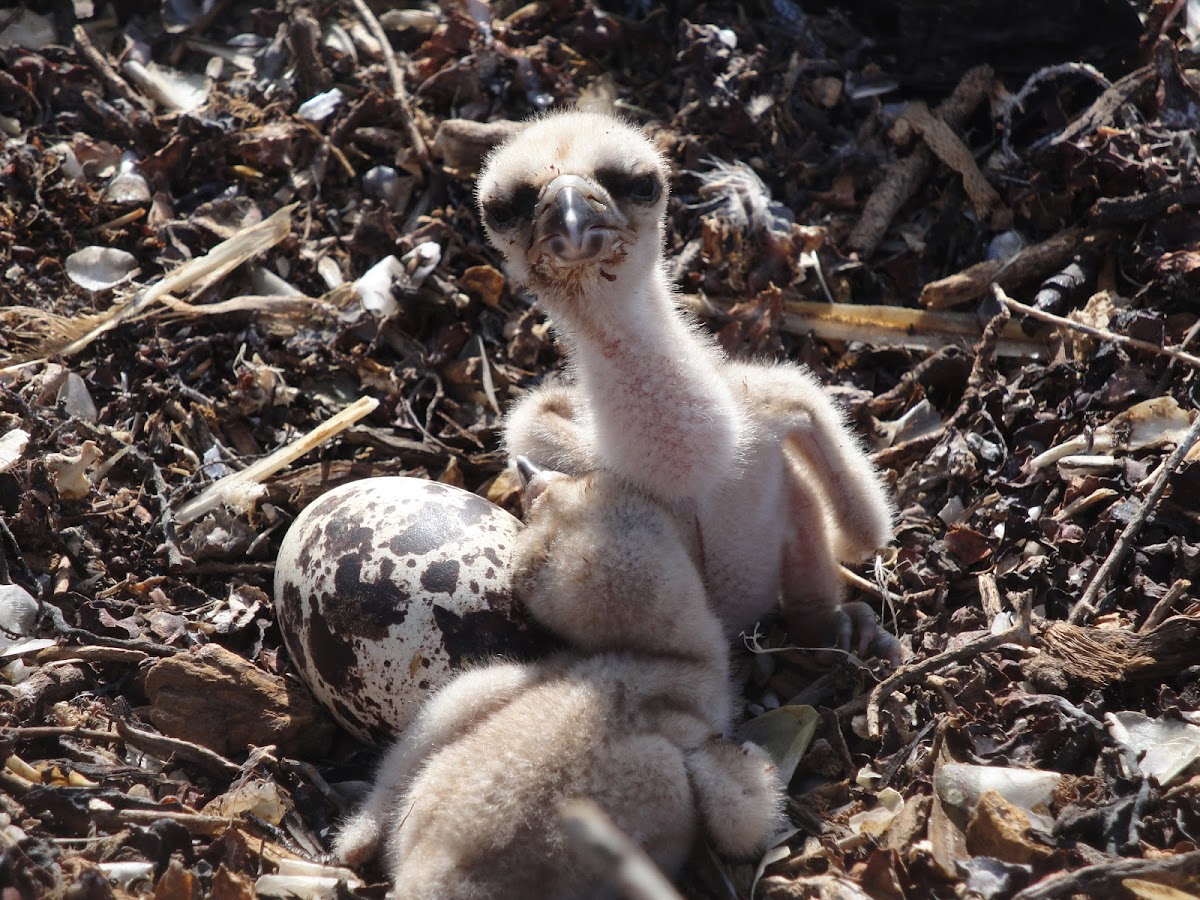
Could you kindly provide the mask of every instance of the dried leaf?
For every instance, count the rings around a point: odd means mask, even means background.
[[[776,765],[781,781],[786,784],[795,772],[797,766],[811,743],[821,719],[820,715],[813,707],[806,706],[783,706],[746,721],[739,730],[740,736],[761,746],[770,754]]]

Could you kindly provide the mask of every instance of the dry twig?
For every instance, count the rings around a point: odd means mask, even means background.
[[[1010,595],[1010,599],[1018,612],[1018,624],[1000,633],[983,635],[958,648],[938,654],[913,665],[902,667],[878,685],[872,692],[866,706],[867,731],[870,737],[877,738],[881,735],[880,720],[880,711],[884,701],[902,687],[918,682],[942,668],[974,657],[982,653],[1010,643],[1027,646],[1030,641],[1031,592]]]
[[[423,169],[428,169],[430,161],[429,149],[416,123],[411,102],[407,90],[402,72],[383,26],[364,0],[352,0],[354,7],[375,40],[379,43],[393,88],[394,97],[399,102],[406,130],[412,147]]]
[[[111,65],[105,55],[95,47],[83,26],[77,24],[72,31],[76,49],[111,93],[125,100],[145,112],[152,112],[152,104],[130,86]]]
[[[941,161],[960,175],[965,190],[979,220],[988,222],[994,227],[1011,227],[1012,212],[1005,207],[999,194],[980,170],[971,151],[953,129],[941,118],[932,114],[923,101],[914,101],[905,109],[903,116],[921,136],[926,144]]]
[[[378,407],[378,400],[364,396],[306,434],[243,470],[228,475],[211,485],[198,496],[182,505],[176,512],[174,518],[180,524],[188,524],[223,503],[247,504],[257,498],[256,489],[261,489],[260,482],[326,441],[331,439]]]
[[[999,301],[1014,311],[1063,328],[1074,330],[1098,339],[1121,344],[1159,355],[1164,355],[1200,368],[1200,358],[1186,352],[1117,334],[1108,330],[1088,325],[1025,305],[1009,297],[999,285],[993,284],[993,292]]]
[[[1075,895],[1093,897],[1114,896],[1122,880],[1133,878],[1144,878],[1168,885],[1195,885],[1200,879],[1200,849],[1152,860],[1142,859],[1121,859],[1089,866],[1070,872],[1052,875],[1014,895],[1012,900],[1047,900]]]
[[[1175,604],[1187,591],[1191,586],[1191,582],[1186,579],[1178,579],[1170,587],[1160,600],[1155,604],[1150,613],[1137,630],[1140,634],[1152,631],[1169,617]]]
[[[211,285],[245,262],[279,243],[291,231],[291,216],[295,203],[280,209],[263,221],[242,229],[201,256],[181,264],[151,286],[142,289],[130,299],[94,316],[60,317],[38,309],[14,308],[14,312],[25,315],[28,320],[38,322],[54,336],[50,342],[43,341],[34,354],[39,359],[24,359],[6,366],[0,366],[0,374],[17,371],[25,366],[56,356],[69,357],[89,346],[95,339],[123,323],[145,315],[148,310],[169,294]]]
[[[1081,115],[1050,141],[1051,146],[1077,141],[1113,120],[1120,108],[1139,99],[1153,90],[1155,82],[1153,66],[1148,65],[1135,70],[1114,83]]]
[[[1097,223],[1105,225],[1121,225],[1136,224],[1161,215],[1174,205],[1193,207],[1200,204],[1200,185],[1170,186],[1158,190],[1125,197],[1099,198],[1092,210],[1092,216]]]
[[[1162,466],[1150,490],[1133,517],[1120,534],[1107,557],[1096,572],[1084,593],[1072,608],[1068,621],[1074,624],[1082,624],[1101,611],[1101,604],[1097,602],[1098,595],[1104,589],[1113,573],[1124,561],[1132,546],[1164,492],[1171,476],[1200,437],[1200,416],[1197,416],[1186,434]]]
[[[879,305],[804,301],[793,299],[785,292],[782,330],[790,334],[815,336],[828,341],[856,341],[874,346],[936,351],[949,346],[967,346],[980,338],[981,329],[979,317],[972,313],[921,310]],[[1023,359],[1045,358],[1046,341],[1025,335],[1017,325],[1006,325],[994,341],[993,352],[1001,356]],[[676,302],[701,318],[725,311],[716,298],[693,295],[679,295]]]
[[[1010,315],[1003,308],[986,326],[976,348],[967,387],[956,410],[941,428],[876,452],[872,458],[881,468],[896,468],[905,460],[923,454],[942,440],[948,429],[961,426],[980,406],[980,391],[989,378],[989,373],[999,352],[1003,334],[1010,330]]]
[[[1026,247],[1007,260],[985,260],[954,274],[925,285],[918,298],[919,304],[930,309],[943,309],[977,299],[985,295],[991,283],[995,281],[1008,291],[1020,285],[1042,279],[1058,271],[1069,262],[1085,235],[1081,228],[1069,228],[1039,243]]]
[[[166,819],[184,826],[194,835],[214,836],[220,834],[231,826],[231,820],[227,817],[206,815],[194,812],[154,809],[143,809],[105,810],[101,809],[93,813],[97,825],[107,828],[119,828],[129,825],[149,826],[160,820]]]
[[[860,218],[849,238],[849,246],[865,257],[874,252],[894,217],[929,175],[932,167],[933,153],[923,142],[907,157],[889,166],[882,180],[867,200]],[[991,88],[994,73],[990,66],[984,65],[970,70],[964,74],[951,96],[936,107],[934,114],[952,129],[960,128],[976,107],[985,100]]]
[[[37,740],[54,737],[68,737],[105,743],[123,743],[164,759],[174,757],[191,763],[216,776],[232,779],[241,773],[241,767],[204,747],[190,742],[145,731],[134,727],[122,719],[116,719],[116,731],[106,731],[73,727],[41,726],[6,728],[0,734],[21,741]]]
[[[1103,628],[1056,621],[1047,623],[1039,635],[1040,655],[1031,661],[1026,672],[1040,681],[1046,676],[1058,683],[1063,675],[1070,680],[1097,686],[1132,679],[1170,678],[1200,661],[1200,617],[1171,616],[1153,629],[1136,632],[1128,628]]]

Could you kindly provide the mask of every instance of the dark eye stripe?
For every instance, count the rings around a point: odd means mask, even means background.
[[[510,193],[498,195],[484,201],[483,206],[484,216],[488,225],[495,230],[504,230],[512,227],[522,221],[527,221],[532,218],[538,195],[537,191],[530,183],[522,183]]]
[[[653,171],[631,172],[615,169],[601,169],[596,172],[596,178],[605,189],[617,200],[631,200],[637,203],[652,203],[658,199],[663,189],[659,174]]]

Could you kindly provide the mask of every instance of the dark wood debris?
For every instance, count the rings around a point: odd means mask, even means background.
[[[303,869],[328,861],[329,835],[375,756],[331,723],[292,674],[270,603],[273,559],[290,520],[323,491],[352,479],[403,472],[466,487],[517,511],[496,438],[505,407],[562,363],[544,315],[506,281],[475,217],[472,182],[481,157],[521,119],[556,104],[607,104],[648,127],[674,164],[667,253],[684,302],[731,352],[807,363],[845,403],[896,488],[901,523],[880,564],[847,574],[854,596],[876,603],[911,655],[898,673],[846,655],[796,649],[768,622],[744,659],[748,716],[782,707],[812,727],[790,783],[793,832],[769,856],[754,896],[908,898],[1142,897],[1200,895],[1200,601],[1200,450],[1196,450],[1200,265],[1200,28],[1185,3],[1082,0],[1072,3],[822,3],[464,2],[401,9],[362,0],[243,3],[61,2],[0,9],[0,760],[0,888],[4,897],[280,897],[281,874],[314,896],[382,897],[382,873]],[[210,484],[292,442],[364,395],[379,405],[243,499],[189,519],[178,511]],[[750,897],[756,865],[698,853],[680,889],[690,898]],[[389,256],[381,281],[359,280]]]

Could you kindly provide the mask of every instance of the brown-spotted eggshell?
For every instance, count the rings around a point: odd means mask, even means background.
[[[520,520],[471,492],[438,483],[408,477],[381,477],[354,482],[329,491],[301,512],[286,534],[278,556],[275,575],[275,603],[279,627],[294,664],[315,695],[347,730],[365,742],[381,743],[404,729],[420,704],[466,662],[496,657],[523,658],[536,654],[542,640],[512,596],[510,562]]]

